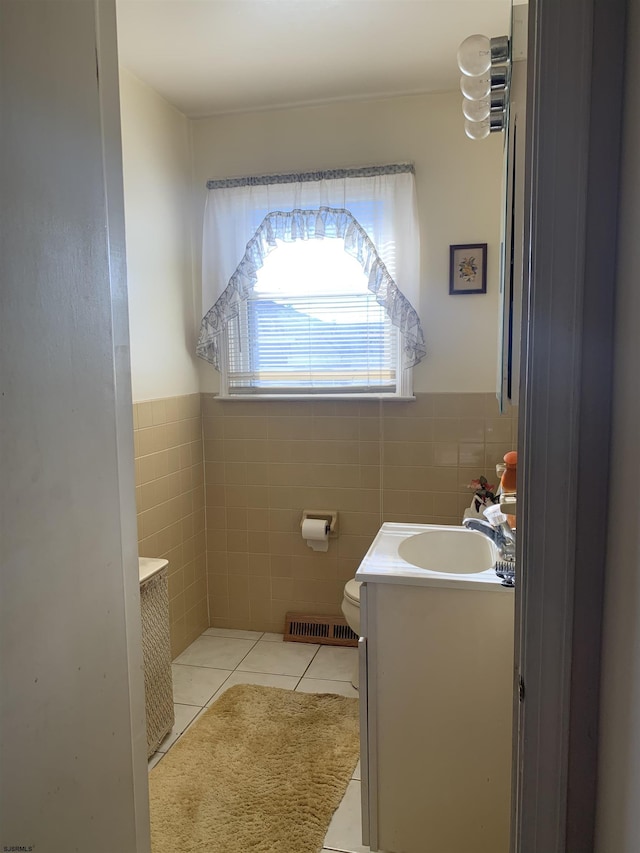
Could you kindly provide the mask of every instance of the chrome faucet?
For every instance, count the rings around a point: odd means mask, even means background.
[[[505,521],[496,526],[479,518],[465,518],[462,523],[465,528],[479,532],[488,537],[496,546],[498,550],[498,559],[495,564],[495,570],[497,575],[502,578],[504,586],[513,586],[515,582],[516,541],[514,532]]]

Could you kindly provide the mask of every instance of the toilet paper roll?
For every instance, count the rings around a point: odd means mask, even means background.
[[[315,551],[328,551],[328,537],[329,525],[325,519],[315,519],[305,518],[302,523],[302,537],[307,541],[307,545]]]

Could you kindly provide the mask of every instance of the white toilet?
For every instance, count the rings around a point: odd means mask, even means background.
[[[352,578],[345,584],[343,600],[341,609],[346,620],[350,628],[360,637],[360,591],[361,583]],[[352,684],[357,690],[359,686],[359,662],[356,660],[355,672],[352,678]]]

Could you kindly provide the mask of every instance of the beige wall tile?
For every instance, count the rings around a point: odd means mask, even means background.
[[[461,413],[459,403],[459,394],[454,394],[438,393],[432,395],[433,415],[438,418],[442,417],[447,418],[457,418]]]
[[[458,470],[454,467],[435,467],[423,469],[424,475],[424,482],[423,489],[437,493],[441,491],[456,491],[458,480]]]
[[[166,417],[165,402],[163,398],[159,400],[155,400],[151,402],[152,416],[152,421],[153,425],[160,425],[166,423]]]
[[[152,402],[141,402],[137,404],[138,412],[138,429],[150,427],[153,425],[153,406]]]
[[[450,516],[459,520],[455,523],[460,523],[459,514],[459,495],[456,493],[446,493],[442,492],[435,498],[432,512],[435,517]]]
[[[178,497],[181,493],[181,471],[176,471],[178,472],[168,474],[166,478],[168,493],[168,499],[172,499]]]
[[[464,393],[456,395],[459,401],[458,404],[459,416],[463,418],[482,418],[484,414],[484,394]]]
[[[179,461],[179,468],[180,470],[191,466],[192,463],[191,458],[191,449],[189,445],[181,445],[178,449]]]
[[[270,531],[269,536],[269,547],[271,555],[275,556],[282,555],[292,555],[297,544],[296,539],[296,534],[289,532]]]
[[[227,529],[227,550],[229,553],[236,552],[240,552],[246,555],[248,548],[248,535],[246,530],[237,530]]]
[[[268,553],[250,553],[247,555],[248,569],[249,576],[265,576],[270,577],[270,565],[271,555]]]
[[[228,530],[247,530],[247,509],[242,507],[230,507],[226,509],[226,526]]]
[[[144,539],[139,542],[139,555],[142,556],[154,557],[159,556],[163,556],[164,552],[161,547],[159,540],[160,534],[156,534]]]
[[[352,576],[383,519],[457,524],[471,497],[465,483],[482,473],[491,478],[496,461],[511,449],[517,436],[517,410],[500,415],[493,394],[419,394],[413,403],[327,401],[289,402],[229,402],[196,395],[139,403],[134,408],[137,498],[141,544],[151,556],[165,554],[172,560],[172,645],[175,650],[209,623],[237,627],[243,624],[259,630],[281,630],[287,609],[339,613],[343,582]],[[312,554],[300,536],[299,523],[304,507],[337,509],[340,514],[340,535],[326,554]]]
[[[337,562],[337,578],[344,582],[354,577],[360,563],[360,559],[350,558],[339,558]]]
[[[360,417],[358,424],[358,437],[359,441],[380,441],[382,434],[381,420],[377,417]]]
[[[512,431],[513,423],[517,424],[517,420],[512,421],[512,419],[504,418],[487,418],[485,422],[486,443],[509,443],[512,439]]]
[[[175,448],[182,444],[181,437],[181,430],[180,425],[176,420],[165,424],[166,443],[168,448]]]
[[[224,463],[220,462],[216,462],[206,461],[204,464],[204,481],[206,486],[224,484],[225,480],[225,474]]]
[[[178,402],[177,398],[167,398],[164,400],[165,410],[165,420],[167,423],[176,421],[178,418]]]
[[[388,514],[401,516],[409,512],[408,493],[405,491],[386,489],[383,492],[382,500],[383,514],[386,520]]]
[[[250,576],[248,578],[248,593],[251,600],[263,601],[268,602],[271,595],[271,580],[269,577],[259,576]]]
[[[271,553],[270,556],[270,573],[272,577],[293,577],[293,559],[291,555],[278,555]]]
[[[459,446],[458,442],[434,442],[433,447],[433,462],[434,466],[445,466],[449,467],[458,465],[458,455]]]
[[[461,442],[474,443],[485,441],[485,420],[481,417],[464,417],[458,419],[457,434],[457,440]]]
[[[455,417],[439,417],[433,419],[433,440],[436,442],[453,442],[459,440],[459,429],[460,419]]]
[[[461,467],[469,467],[476,466],[481,470],[484,464],[484,455],[485,447],[484,443],[459,443],[459,458],[458,462]]]
[[[410,514],[420,515],[424,517],[431,516],[434,512],[440,493],[436,493],[429,491],[409,491],[407,497],[409,515]]]
[[[290,601],[293,597],[293,584],[294,582],[292,578],[287,578],[271,577],[271,598],[276,600],[285,601]]]
[[[228,551],[226,555],[227,567],[227,574],[230,576],[248,576],[248,555],[246,551],[238,552],[234,552]]]
[[[251,531],[269,531],[269,510],[266,508],[247,508],[247,528]]]
[[[246,628],[250,623],[250,603],[248,598],[244,592],[239,592],[233,595],[230,591],[229,602],[229,618],[240,628]]]
[[[253,531],[249,530],[247,535],[248,537],[248,551],[254,554],[268,554],[270,548],[269,533],[265,531]]]
[[[136,469],[139,521],[142,537],[139,549],[147,556],[165,556],[169,561],[170,591],[171,600],[170,623],[172,651],[174,655],[181,652],[191,637],[200,633],[208,624],[208,610],[205,549],[204,490],[204,472],[201,463],[194,465],[192,461],[195,451],[196,461],[202,454],[202,444],[199,394],[137,403],[134,438],[138,462]],[[223,532],[225,550],[223,555],[226,569],[226,528]]]
[[[382,483],[382,470],[379,466],[367,465],[361,465],[359,468],[359,488],[380,490]]]
[[[370,546],[373,537],[361,535],[353,535],[343,534],[337,540],[338,552],[339,558],[347,558],[362,559]]]
[[[420,442],[431,441],[433,436],[432,419],[418,418],[385,417],[383,421],[383,437],[384,441],[416,441]]]
[[[343,512],[339,518],[339,531],[340,535],[358,535],[370,537],[370,542],[377,532],[380,526],[380,513],[350,512]]]
[[[244,495],[245,505],[249,508],[267,508],[269,505],[269,490],[267,486],[260,486],[248,485],[247,488],[230,486],[227,487],[227,500],[230,505],[233,505],[234,501],[241,501]],[[232,491],[235,489],[239,491]]]

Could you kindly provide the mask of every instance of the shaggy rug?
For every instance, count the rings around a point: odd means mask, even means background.
[[[262,686],[237,685],[225,692],[152,770],[149,777],[152,853],[315,853],[321,849],[332,815],[342,799],[359,757],[358,700],[331,694],[309,694]]]

